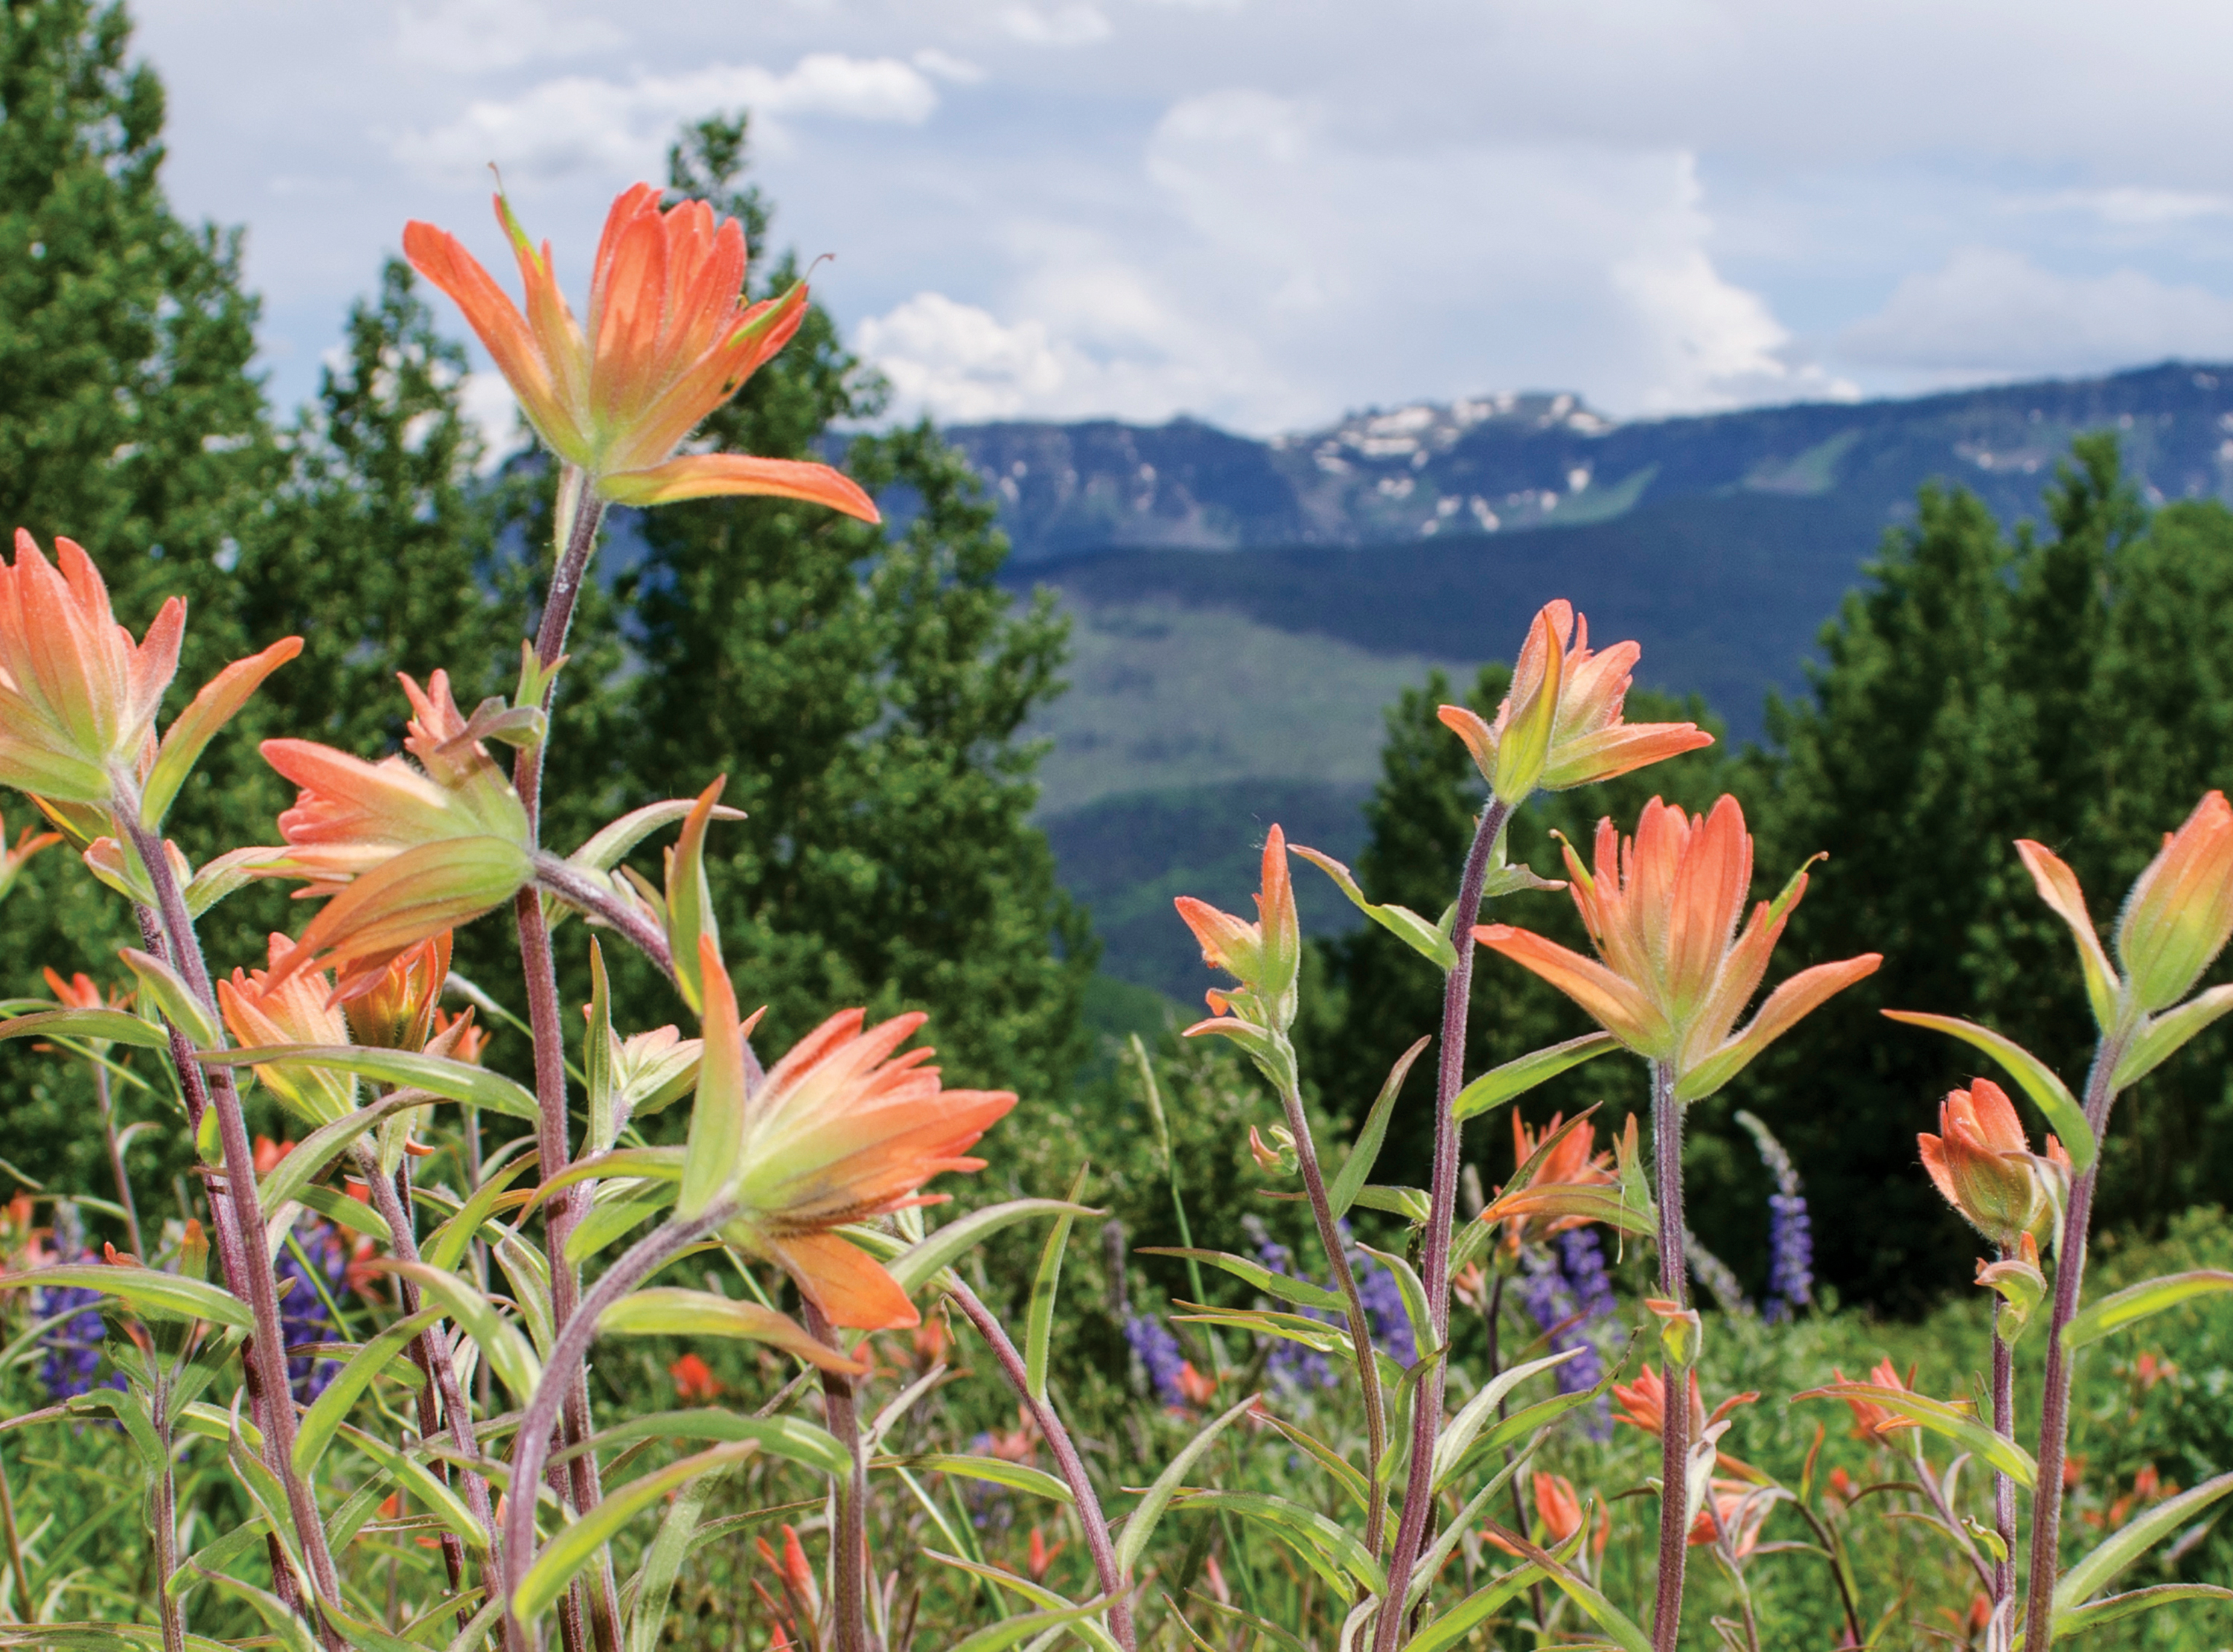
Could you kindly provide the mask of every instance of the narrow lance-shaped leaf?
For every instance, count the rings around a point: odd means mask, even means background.
[[[2219,1018],[2233,1010],[2233,984],[2209,989],[2184,1004],[2145,1019],[2113,1069],[2112,1083],[2119,1091],[2137,1083]]]
[[[370,1459],[428,1510],[471,1551],[487,1548],[490,1538],[458,1493],[415,1456],[367,1431],[343,1423],[337,1434]]]
[[[1105,1611],[1110,1603],[1105,1597],[1064,1610],[1041,1611],[1008,1619],[978,1630],[954,1644],[950,1652],[996,1652],[1053,1629],[1059,1629]]]
[[[1067,1612],[1074,1603],[1052,1590],[999,1567],[927,1549],[924,1556],[1025,1599],[1049,1612]],[[1066,1636],[1073,1634],[1097,1652],[1120,1652],[1116,1641],[1102,1624],[1090,1616],[1046,1631],[1035,1644],[1057,1644]]]
[[[2065,1573],[2054,1590],[2053,1603],[2057,1616],[2080,1607],[2089,1597],[2109,1584],[2158,1542],[2197,1518],[2206,1507],[2233,1491],[2233,1473],[2218,1475],[2137,1514]]]
[[[2196,1270],[2147,1280],[2106,1297],[2079,1313],[2064,1327],[2065,1347],[2074,1350],[2128,1326],[2157,1312],[2205,1295],[2233,1291],[2233,1272],[2212,1270]]]
[[[1640,1627],[1610,1602],[1599,1590],[1533,1542],[1490,1521],[1484,1526],[1487,1533],[1502,1539],[1511,1549],[1533,1563],[1625,1652],[1650,1652],[1650,1642]]]
[[[732,985],[713,935],[693,936],[691,951],[699,979],[696,1000],[704,1003],[703,1052],[699,1086],[690,1122],[675,1210],[678,1219],[692,1220],[732,1197],[741,1180],[747,1098],[745,1038]]]
[[[1347,1213],[1364,1186],[1383,1143],[1395,1102],[1409,1070],[1432,1039],[1422,1036],[1396,1060],[1350,1153],[1327,1192],[1332,1214],[1337,1219]]]
[[[864,1363],[850,1359],[811,1336],[804,1327],[780,1311],[706,1291],[678,1287],[648,1287],[635,1291],[609,1307],[598,1320],[599,1334],[721,1337],[768,1343],[830,1371],[859,1376],[869,1369]]]
[[[1018,1222],[1044,1216],[1102,1216],[1106,1212],[1053,1199],[1025,1199],[1003,1202],[980,1209],[930,1232],[922,1240],[898,1252],[886,1265],[886,1270],[903,1290],[911,1293],[928,1282],[936,1273],[993,1233]]]
[[[1572,1349],[1502,1370],[1475,1394],[1444,1427],[1436,1443],[1433,1486],[1439,1492],[1470,1448],[1496,1408],[1518,1387],[1531,1377],[1553,1369],[1589,1350],[1579,1345]]]
[[[1076,1215],[1067,1212],[1058,1216],[1044,1246],[1034,1278],[1026,1321],[1026,1391],[1034,1402],[1044,1402],[1055,1308],[1064,1258]],[[1086,1180],[1090,1166],[1081,1163],[1068,1190],[1067,1201],[1075,1206]]]
[[[593,1435],[589,1446],[598,1450],[644,1440],[695,1440],[725,1442],[751,1442],[765,1451],[822,1474],[841,1476],[850,1473],[851,1456],[832,1434],[816,1424],[797,1417],[751,1418],[719,1407],[697,1406],[687,1409],[636,1416]],[[579,1447],[556,1455],[554,1464],[569,1460]]]
[[[335,1161],[359,1136],[399,1112],[432,1105],[436,1097],[424,1094],[392,1096],[312,1132],[258,1181],[259,1201],[266,1213],[275,1211],[280,1204],[298,1200],[302,1191]]]
[[[711,940],[714,962],[719,961],[719,936],[704,858],[707,831],[726,776],[719,777],[702,792],[689,811],[675,845],[667,853],[666,872],[666,900],[667,933],[680,992],[693,1011],[703,1010],[706,967],[701,957],[700,940]]]
[[[2092,1167],[2096,1154],[2096,1141],[2083,1109],[2060,1077],[2040,1059],[2003,1035],[1956,1018],[1901,1011],[1884,1011],[1888,1018],[1949,1034],[1993,1057],[2041,1109],[2071,1158],[2074,1175],[2082,1175]]]
[[[512,1595],[513,1609],[524,1622],[536,1619],[629,1519],[700,1476],[745,1460],[759,1448],[749,1441],[720,1445],[629,1481],[558,1531],[545,1545]]]
[[[299,1064],[350,1073],[397,1087],[419,1089],[438,1096],[531,1122],[540,1118],[534,1096],[514,1081],[483,1068],[447,1057],[404,1050],[345,1045],[296,1044],[207,1052],[199,1057],[205,1065],[259,1065]]]
[[[128,1011],[106,1009],[62,1009],[12,1017],[0,1023],[0,1039],[68,1037],[97,1039],[144,1048],[160,1049],[168,1046],[168,1036],[162,1028]]]
[[[1356,1536],[1324,1515],[1285,1499],[1265,1493],[1190,1489],[1179,1493],[1174,1506],[1182,1512],[1197,1507],[1228,1511],[1264,1528],[1298,1555],[1333,1589],[1345,1590],[1354,1585],[1383,1596],[1388,1584],[1383,1570]]]
[[[2155,1585],[2100,1599],[2066,1612],[2056,1611],[2052,1625],[2056,1636],[2072,1636],[2161,1606],[2191,1600],[2233,1601],[2233,1590],[2213,1584],[2194,1583]]]
[[[2029,1454],[1969,1413],[1946,1402],[1903,1389],[1861,1382],[1835,1383],[1794,1395],[1795,1399],[1858,1400],[1872,1402],[1929,1430],[1948,1437],[2028,1490],[2036,1483],[2036,1467]]]
[[[1289,852],[1310,862],[1332,880],[1344,894],[1373,921],[1397,937],[1447,973],[1456,967],[1457,953],[1449,933],[1406,907],[1394,905],[1377,905],[1367,899],[1346,865],[1316,850],[1293,844]]]
[[[69,1264],[0,1276],[0,1289],[62,1287],[91,1290],[122,1300],[138,1312],[155,1318],[199,1319],[244,1330],[253,1330],[253,1317],[246,1305],[217,1285],[153,1268],[95,1264]]]
[[[438,1323],[445,1311],[439,1306],[422,1310],[391,1324],[348,1360],[303,1415],[292,1454],[292,1463],[296,1474],[308,1476],[357,1401],[393,1358],[408,1346],[422,1330]]]
[[[1258,1396],[1251,1395],[1203,1428],[1154,1481],[1125,1522],[1116,1546],[1116,1559],[1119,1576],[1129,1576],[1137,1565],[1165,1510],[1188,1473],[1224,1429],[1255,1405]]]
[[[901,1469],[945,1473],[992,1483],[1045,1498],[1067,1506],[1075,1506],[1074,1494],[1064,1481],[1044,1470],[994,1458],[942,1454],[926,1454],[918,1455],[879,1457],[868,1465],[872,1471]]]
[[[651,834],[676,821],[683,820],[702,805],[702,797],[667,799],[637,809],[603,827],[568,857],[568,863],[584,871],[608,872]],[[715,806],[708,812],[711,819],[738,821],[747,817],[744,810],[725,806]]]
[[[205,686],[163,735],[155,760],[141,789],[141,821],[151,831],[159,831],[169,807],[210,741],[240,710],[270,672],[298,655],[303,645],[301,636],[283,638],[253,655],[230,663]]]
[[[410,1278],[427,1295],[441,1304],[474,1341],[494,1373],[523,1404],[531,1399],[542,1376],[541,1364],[527,1338],[474,1285],[451,1272],[419,1263],[385,1260],[376,1265]]]
[[[1175,1257],[1208,1264],[1240,1279],[1265,1293],[1305,1307],[1339,1312],[1345,1310],[1347,1299],[1338,1293],[1305,1279],[1276,1272],[1256,1261],[1229,1253],[1199,1248],[1152,1246],[1141,1248],[1137,1254]]]
[[[1574,1067],[1618,1048],[1616,1039],[1601,1030],[1525,1055],[1481,1075],[1462,1088],[1453,1104],[1454,1115],[1460,1120],[1468,1119],[1512,1100]]]

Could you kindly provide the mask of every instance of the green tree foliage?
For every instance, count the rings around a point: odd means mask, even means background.
[[[642,558],[617,580],[628,666],[602,711],[610,738],[578,726],[562,732],[557,774],[570,810],[602,816],[728,776],[726,798],[751,818],[716,828],[709,859],[726,955],[743,995],[771,1005],[762,1044],[778,1051],[839,1005],[927,1006],[950,1078],[1046,1097],[1064,1089],[1082,1057],[1078,1007],[1093,956],[1084,922],[1058,891],[1045,837],[1028,823],[1037,750],[1018,738],[1031,711],[1057,691],[1066,631],[1046,599],[1017,611],[994,581],[1007,549],[967,462],[926,425],[850,440],[845,463],[871,492],[908,506],[905,525],[888,532],[810,505],[758,499],[704,501],[640,517]],[[815,457],[834,422],[872,416],[882,389],[843,348],[827,314],[814,309],[793,341],[704,432],[722,448],[779,457]],[[757,248],[764,241],[768,210],[756,190],[739,185],[745,127],[742,119],[701,123],[673,153],[671,185],[739,218]],[[788,258],[754,276],[754,292],[780,290],[797,273]],[[557,814],[553,834],[590,823]]]

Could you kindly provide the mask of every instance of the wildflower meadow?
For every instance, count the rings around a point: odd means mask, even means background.
[[[58,1647],[992,1652],[1002,1647],[1430,1652],[1464,1648],[2223,1648],[2233,1636],[2233,1557],[2217,1525],[2233,1484],[2233,1226],[2205,1204],[2129,1234],[2094,1218],[2150,1076],[2201,1060],[2233,990],[2209,980],[2233,933],[2233,807],[2218,790],[2184,797],[2130,888],[2083,887],[2067,843],[2005,842],[2008,899],[2059,937],[2052,967],[2092,1011],[2082,1072],[1933,1001],[1854,1008],[1885,949],[1794,959],[1794,917],[1848,868],[1809,848],[1761,849],[1740,797],[1677,790],[1716,739],[1696,717],[1628,718],[1638,645],[1591,632],[1585,579],[1482,653],[1514,660],[1495,705],[1439,704],[1426,735],[1470,766],[1463,855],[1409,869],[1435,901],[1417,910],[1267,821],[1253,910],[1175,900],[1201,960],[1207,1013],[1160,1038],[1107,1039],[1099,1084],[1058,1110],[988,1036],[947,1083],[939,1015],[733,918],[726,842],[793,853],[674,718],[662,798],[614,811],[563,713],[649,655],[648,614],[688,598],[602,566],[615,509],[651,525],[686,500],[778,501],[771,535],[887,530],[873,491],[836,459],[744,452],[723,410],[820,324],[795,271],[754,297],[752,225],[692,190],[638,184],[612,203],[580,310],[503,192],[494,211],[517,269],[491,272],[443,227],[402,226],[405,257],[486,348],[540,446],[506,481],[533,536],[502,643],[388,678],[375,711],[286,697],[305,636],[244,634],[197,680],[196,609],[173,593],[135,629],[112,606],[116,523],[15,535],[0,576],[0,773],[25,827],[0,865],[3,922],[82,864],[128,943],[96,955],[19,958],[48,990],[0,1004],[0,1029],[85,1150],[73,1181],[19,1171],[0,1216],[0,1646]],[[1943,1262],[1975,1283],[1901,1321],[1838,1306],[1823,1265],[1886,1241],[1867,1221],[1820,1222],[1802,1163],[1735,1083],[1774,1050],[1778,1084],[1805,1102],[1812,1038],[1839,1016],[1846,1037],[1936,1049],[1965,1082],[1915,1097],[1898,1150],[1969,1236]],[[1407,1047],[1362,1095],[1324,1076],[1311,998],[1331,991],[1299,917],[1296,881],[1321,879],[1440,987],[1440,1016],[1370,1033]],[[1694,1226],[1737,1142],[1765,1266],[1733,1268]],[[206,777],[261,764],[294,797],[248,836],[209,836]],[[1513,823],[1549,799],[1623,780],[1636,805],[1515,857]],[[1492,1063],[1468,1060],[1470,1018],[1543,987],[1558,1035]],[[226,913],[277,888],[290,923],[244,946]],[[850,923],[942,893],[860,877]],[[400,745],[368,758],[335,732],[363,714]],[[1053,968],[996,1012],[1020,1024],[1064,978]],[[1599,1081],[1640,1108],[1566,1100]],[[609,722],[585,745],[653,738]],[[771,651],[823,646],[800,622]],[[1683,1150],[1711,1116],[1715,1154]]]

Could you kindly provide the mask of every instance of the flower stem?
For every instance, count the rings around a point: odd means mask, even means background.
[[[632,943],[673,982],[677,979],[668,936],[644,909],[623,901],[594,878],[545,850],[535,857],[536,884],[595,921],[604,924]]]
[[[1433,1346],[1418,1351],[1430,1363],[1414,1390],[1409,1473],[1389,1573],[1389,1595],[1375,1631],[1375,1652],[1394,1652],[1405,1615],[1396,1607],[1405,1598],[1433,1511],[1434,1445],[1442,1427],[1449,1338],[1450,1258],[1459,1180],[1460,1128],[1453,1107],[1464,1082],[1465,1053],[1475,947],[1472,933],[1481,904],[1490,861],[1509,817],[1511,806],[1492,795],[1479,818],[1475,838],[1464,863],[1450,932],[1456,956],[1447,979],[1439,1048],[1430,1205],[1421,1263]],[[1380,1512],[1377,1500],[1371,1517],[1377,1524]]]
[[[1290,1130],[1295,1140],[1299,1166],[1320,1239],[1346,1306],[1348,1324],[1366,1412],[1370,1500],[1365,1541],[1366,1551],[1377,1556],[1381,1551],[1385,1523],[1385,1497],[1378,1481],[1379,1467],[1386,1450],[1387,1421],[1370,1319],[1345,1250],[1337,1218],[1333,1213],[1299,1091],[1289,1086],[1282,1092],[1282,1102]]]
[[[127,1239],[132,1253],[144,1261],[150,1261],[143,1240],[134,1201],[116,1129],[111,1083],[107,1069],[96,1062],[93,1067],[99,1114],[110,1163],[126,1224]]]
[[[1988,1637],[1989,1652],[2008,1652],[2013,1644],[2015,1570],[2016,1514],[2014,1480],[2005,1473],[1995,1473],[1995,1528],[2004,1551],[1994,1566],[1991,1627]],[[1992,1391],[1995,1431],[2004,1439],[2014,1440],[2012,1349],[2000,1330],[2006,1304],[1995,1297],[1992,1340]]]
[[[1682,1599],[1688,1550],[1690,1367],[1668,1359],[1665,1372],[1665,1400],[1663,1408],[1662,1501],[1657,1594],[1652,1631],[1652,1652],[1674,1652],[1679,1640]],[[1681,1306],[1687,1303],[1681,1155],[1682,1118],[1675,1095],[1676,1070],[1670,1061],[1650,1063],[1654,1155],[1660,1224],[1658,1246],[1662,1295]]]
[[[866,1480],[853,1377],[844,1372],[823,1370],[825,1428],[844,1445],[850,1460],[850,1470],[839,1489],[837,1527],[833,1534],[835,1618],[837,1652],[868,1652],[866,1615]],[[842,1337],[809,1298],[801,1304],[807,1331],[826,1345],[843,1353]]]
[[[516,1594],[535,1559],[534,1497],[524,1490],[538,1485],[550,1456],[551,1438],[595,1337],[597,1320],[604,1311],[688,1248],[710,1236],[735,1214],[733,1205],[721,1205],[686,1222],[668,1223],[638,1242],[609,1267],[580,1300],[572,1316],[556,1329],[542,1376],[519,1419],[511,1467],[511,1484],[518,1493],[506,1502],[503,1534],[508,1571],[508,1593]],[[578,1461],[591,1454],[582,1452],[573,1460]]]
[[[205,1076],[210,1103],[216,1110],[241,1269],[257,1329],[245,1351],[257,1364],[267,1399],[263,1417],[266,1461],[283,1485],[309,1572],[309,1586],[321,1600],[338,1599],[337,1575],[314,1496],[291,1463],[296,1429],[275,1278],[266,1247],[251,1146],[232,1071],[218,1066]],[[114,819],[130,838],[152,888],[173,964],[213,1021],[218,1016],[217,1000],[188,908],[163,842],[142,820],[137,789],[127,775],[114,776]],[[321,1618],[321,1637],[332,1652],[342,1652],[343,1640]]]
[[[16,1585],[17,1621],[27,1623],[36,1622],[36,1615],[11,1492],[3,1461],[0,1461],[0,1531],[3,1531],[10,1568]]]
[[[991,1348],[1001,1370],[1049,1446],[1061,1475],[1072,1493],[1078,1519],[1103,1593],[1111,1597],[1110,1633],[1125,1652],[1132,1652],[1136,1644],[1128,1583],[1117,1565],[1115,1549],[1095,1490],[1071,1435],[1050,1402],[1031,1396],[1025,1363],[1000,1322],[967,1285],[957,1279],[950,1294]]]
[[[2062,1332],[2078,1311],[2084,1274],[2092,1206],[2100,1169],[2100,1153],[2115,1092],[2110,1081],[2130,1034],[2117,1031],[2103,1037],[2089,1071],[2084,1102],[2085,1115],[2095,1139],[2094,1162],[2073,1182],[2057,1251],[2057,1278],[2054,1308],[2049,1323],[2029,1561],[2025,1645],[2028,1652],[2047,1652],[2053,1641],[2053,1593],[2059,1566],[2060,1524],[2069,1418],[2071,1370]]]

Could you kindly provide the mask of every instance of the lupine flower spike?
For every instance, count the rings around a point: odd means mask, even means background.
[[[412,265],[458,302],[543,439],[562,460],[586,472],[597,496],[621,504],[648,506],[719,494],[770,495],[817,503],[872,523],[880,519],[874,502],[851,480],[826,465],[727,453],[675,456],[678,446],[793,335],[805,315],[809,293],[802,281],[778,297],[749,305],[742,299],[749,258],[742,228],[733,218],[717,222],[707,203],[690,199],[662,211],[661,190],[639,183],[615,199],[593,264],[586,331],[559,292],[549,244],[537,251],[500,192],[494,199],[498,219],[511,244],[526,289],[524,315],[453,235],[420,221],[406,224],[402,245]]]
[[[374,764],[312,741],[268,739],[260,749],[275,769],[302,789],[295,805],[278,818],[287,852],[264,869],[267,875],[308,879],[301,898],[333,897],[306,930],[287,970],[331,966],[338,973],[337,994],[345,1000],[374,990],[392,959],[507,901],[532,875],[532,837],[519,797],[455,703],[446,672],[436,671],[424,690],[408,675],[400,679],[414,710],[404,745],[420,766],[398,755]]]
[[[699,1103],[687,1153],[700,1162],[686,1167],[680,1208],[696,1202],[701,1210],[732,1196],[743,1213],[722,1229],[724,1238],[783,1267],[832,1324],[868,1330],[912,1327],[920,1317],[903,1291],[873,1258],[831,1230],[947,1197],[921,1191],[938,1174],[982,1168],[966,1151],[1016,1103],[1013,1093],[942,1089],[928,1047],[895,1054],[928,1018],[910,1012],[869,1029],[860,1009],[840,1012],[806,1036],[747,1093],[743,1066],[745,1028],[739,1022],[733,991],[709,936],[700,942],[706,990],[704,1052]]]
[[[1752,846],[1738,802],[1725,796],[1702,820],[1654,798],[1645,808],[1634,836],[1624,842],[1609,819],[1599,823],[1593,875],[1569,844],[1565,850],[1574,900],[1602,961],[1592,960],[1527,930],[1498,924],[1476,927],[1475,940],[1520,963],[1567,994],[1632,1052],[1675,1067],[1676,1098],[1685,1103],[1715,1094],[1771,1043],[1830,997],[1875,971],[1882,955],[1872,953],[1802,971],[1779,986],[1741,1033],[1734,1031],[1738,1017],[1760,985],[1774,944],[1807,885],[1803,867],[1774,901],[1757,904],[1741,935],[1737,932],[1752,874]]]
[[[1635,641],[1624,641],[1597,654],[1589,648],[1586,621],[1561,599],[1540,609],[1514,670],[1510,689],[1492,723],[1461,705],[1441,706],[1438,717],[1462,738],[1498,798],[1515,805],[1534,790],[1560,790],[1609,778],[1712,743],[1713,737],[1690,723],[1632,725],[1623,721],[1622,708],[1641,649]]]

